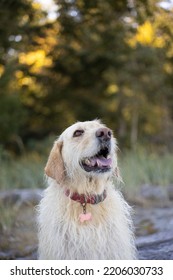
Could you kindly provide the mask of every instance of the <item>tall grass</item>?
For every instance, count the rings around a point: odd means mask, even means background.
[[[135,193],[141,185],[145,184],[166,186],[172,184],[173,184],[173,154],[167,153],[160,155],[156,153],[149,153],[146,149],[142,148],[135,151],[127,151],[119,153],[119,163],[122,177],[125,184],[124,192],[128,192],[129,191]],[[53,142],[56,137],[53,137],[44,142],[40,144],[32,144],[29,152],[21,157],[6,157],[0,156],[0,190],[4,189],[19,188],[37,188],[44,187],[44,167]]]
[[[167,153],[160,155],[156,153],[150,153],[146,151],[148,150],[143,149],[139,149],[135,151],[130,151],[123,153],[121,153],[120,158],[120,166],[123,179],[125,186],[125,192],[133,191],[134,194],[141,185],[145,184],[154,185],[167,186],[173,183],[173,154]]]
[[[1,161],[0,166],[1,164],[0,171],[0,189],[13,189],[18,188],[16,189],[25,188],[38,188],[43,187],[43,173],[45,161],[43,158],[39,157],[37,153],[31,153],[33,154],[26,155],[20,158],[14,158],[10,160],[6,161]]]
[[[43,141],[30,141],[27,147],[27,151],[23,155],[19,157],[15,156],[4,150],[0,146],[0,190],[5,189],[36,188],[40,188],[44,186],[44,167],[53,142],[56,137],[52,136]]]

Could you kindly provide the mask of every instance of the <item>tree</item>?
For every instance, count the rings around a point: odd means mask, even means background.
[[[0,134],[0,142],[5,145],[10,142],[15,142],[19,147],[19,143],[23,142],[21,137],[23,129],[26,124],[27,116],[28,112],[22,101],[23,99],[23,91],[20,91],[17,74],[19,73],[20,65],[18,58],[20,53],[24,50],[31,49],[33,45],[29,42],[31,38],[40,32],[40,20],[43,13],[34,5],[33,1],[27,0],[28,1],[21,0],[13,1],[15,0],[0,1],[0,79],[0,112],[1,110],[0,119],[0,125],[1,129]],[[28,69],[22,69],[25,71]]]
[[[171,146],[172,131],[173,105],[172,90],[173,86],[172,79],[173,64],[172,55],[172,14],[170,9],[166,10],[162,8],[159,1],[155,0],[139,1],[126,0],[116,1],[110,0],[106,1],[98,0],[91,1],[77,0],[68,1],[64,0],[55,1],[57,8],[57,19],[50,21],[39,5],[30,0],[1,1],[2,18],[0,22],[0,51],[1,55],[0,68],[1,79],[0,84],[3,103],[1,107],[4,112],[0,117],[0,123],[4,123],[7,104],[17,108],[8,118],[8,124],[19,117],[19,110],[22,117],[14,127],[11,134],[2,129],[1,134],[1,141],[6,142],[18,135],[24,141],[34,137],[41,138],[51,133],[59,133],[67,126],[77,120],[83,120],[101,118],[115,131],[120,143],[129,147],[135,146],[137,142],[166,144]],[[7,17],[9,19],[5,25]]]

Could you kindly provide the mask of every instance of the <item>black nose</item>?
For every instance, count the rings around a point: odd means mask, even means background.
[[[101,128],[96,131],[96,136],[101,142],[105,142],[110,141],[112,133],[110,129],[106,128]]]

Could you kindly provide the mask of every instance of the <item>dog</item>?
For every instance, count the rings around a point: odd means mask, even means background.
[[[116,181],[121,179],[120,178],[117,162],[117,144],[115,139],[111,130],[104,125],[100,120],[78,122],[67,128],[54,143],[45,168],[45,173],[48,179],[48,186],[39,205],[38,221],[39,229],[38,235],[39,243],[38,253],[39,259],[60,260],[67,260],[118,259],[136,259],[136,252],[131,214],[131,208],[124,199],[119,190],[115,186]]]

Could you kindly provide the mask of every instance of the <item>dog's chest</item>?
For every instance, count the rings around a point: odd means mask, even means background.
[[[83,214],[83,208],[81,204],[75,201],[72,201],[64,196],[60,199],[60,194],[50,193],[42,199],[41,206],[42,210],[40,213],[40,222],[41,226],[40,235],[40,248],[44,248],[44,252],[40,254],[41,258],[52,259],[131,259],[133,253],[131,249],[131,235],[128,224],[129,220],[126,216],[126,206],[120,196],[114,192],[110,195],[101,203],[94,205],[86,204],[86,214],[91,212],[91,218],[82,222],[80,220],[80,215]]]
[[[115,248],[116,242],[113,237],[113,233],[115,237],[116,235],[112,226],[105,222],[99,223],[96,220],[88,221],[82,223],[70,220],[66,223],[60,223],[59,228],[56,228],[54,239],[58,242],[55,244],[60,244],[64,247],[60,251],[59,248],[55,248],[55,258],[62,259],[67,259],[65,258],[74,259],[104,259],[109,256],[110,259],[115,257],[112,248]]]

